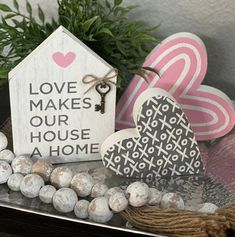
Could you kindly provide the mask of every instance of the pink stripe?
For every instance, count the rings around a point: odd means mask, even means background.
[[[235,120],[234,112],[232,107],[227,99],[215,94],[209,90],[205,92],[200,91],[200,85],[206,73],[207,67],[207,56],[205,51],[199,40],[181,36],[162,43],[159,47],[154,50],[144,64],[144,66],[150,66],[169,49],[174,49],[163,57],[162,57],[156,65],[155,68],[158,72],[163,68],[172,60],[179,56],[186,55],[189,59],[189,69],[181,82],[177,81],[183,70],[186,66],[186,62],[182,59],[179,58],[175,63],[168,68],[157,82],[152,86],[159,87],[168,91],[175,85],[176,89],[173,95],[180,104],[187,105],[195,105],[209,110],[217,114],[218,122],[209,126],[193,126],[192,128],[196,134],[197,140],[204,140],[216,138],[225,135],[234,126]],[[130,103],[120,121],[126,121],[130,123],[134,126],[132,116],[133,107],[137,98],[142,92],[148,88],[148,84],[138,76],[135,76],[127,89],[123,95],[119,103],[118,102],[116,113],[118,117],[132,93],[136,88],[137,83],[141,80],[141,86],[134,95]],[[193,109],[184,110],[189,119],[190,123],[194,123],[209,124],[212,120],[212,116],[207,113],[201,111],[197,111]],[[210,100],[218,103],[225,109],[226,113],[230,118],[229,123],[221,132],[217,132],[214,134],[197,135],[201,132],[213,131],[217,130],[223,126],[225,122],[225,115],[219,107],[210,103]],[[188,99],[184,96],[187,86],[191,83],[187,93],[191,95],[198,97],[194,99]],[[117,122],[116,127],[120,129],[130,127]],[[155,73],[150,73],[148,77],[148,81],[151,82],[155,76]],[[195,81],[192,83],[192,79],[195,74],[197,69],[199,69],[198,74]],[[197,59],[195,51],[187,46],[195,47],[195,48],[199,58]],[[201,101],[200,98],[208,99],[208,101]]]

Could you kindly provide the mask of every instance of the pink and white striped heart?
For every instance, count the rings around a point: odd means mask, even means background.
[[[135,76],[121,98],[117,106],[116,113],[116,129],[122,129],[134,126],[132,115],[133,106],[137,98],[142,92],[148,88],[155,87],[161,88],[169,92],[178,102],[187,116],[194,132],[197,140],[208,140],[220,137],[228,133],[233,127],[235,123],[235,114],[230,99],[221,91],[212,87],[201,85],[207,70],[207,55],[205,46],[199,37],[190,33],[178,33],[169,37],[156,47],[153,50],[147,58],[143,66],[152,67],[156,69],[159,73],[160,77],[152,72],[148,74],[148,84],[144,79],[139,76]]]

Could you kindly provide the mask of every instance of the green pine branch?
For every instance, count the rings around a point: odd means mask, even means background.
[[[145,77],[146,70],[154,70],[150,68],[140,68],[146,56],[157,41],[158,40],[150,33],[158,27],[146,27],[141,22],[128,19],[128,14],[134,10],[137,6],[122,6],[122,0],[58,0],[58,20],[53,19],[49,22],[45,21],[44,13],[39,5],[37,10],[38,22],[34,17],[31,4],[26,0],[27,15],[21,13],[17,0],[13,0],[13,9],[4,4],[0,4],[0,11],[5,13],[0,22],[0,88],[7,86],[7,74],[13,68],[53,32],[61,24],[70,31],[110,64],[119,70],[118,81],[118,98],[126,85],[126,80],[136,74]]]

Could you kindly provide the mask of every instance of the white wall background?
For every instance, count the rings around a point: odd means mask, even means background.
[[[202,38],[207,47],[209,64],[208,72],[206,77],[204,83],[218,88],[228,94],[233,99],[235,99],[235,13],[235,0],[134,0],[124,0],[124,4],[138,4],[139,8],[129,17],[143,20],[147,24],[156,24],[161,23],[160,27],[155,34],[160,40],[176,32],[187,31],[195,33]],[[45,10],[48,20],[52,16],[56,16],[57,10],[57,0],[32,0],[30,1],[36,8],[38,3]],[[25,0],[18,0],[23,10],[25,4]],[[0,3],[10,3],[12,0],[0,0]]]

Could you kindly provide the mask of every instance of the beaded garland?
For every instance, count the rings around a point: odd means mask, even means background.
[[[57,212],[66,213],[74,211],[75,216],[81,219],[88,219],[95,222],[104,223],[108,222],[112,217],[114,213],[123,212],[129,205],[135,207],[140,207],[146,205],[155,206],[165,208],[175,208],[184,209],[184,202],[180,195],[175,193],[162,193],[154,188],[149,188],[147,184],[137,181],[131,184],[124,190],[119,187],[108,188],[104,183],[95,183],[91,175],[83,171],[72,176],[72,171],[68,168],[59,167],[54,169],[52,164],[48,161],[37,160],[33,165],[30,158],[23,156],[18,156],[13,159],[9,159],[9,149],[5,156],[0,156],[0,183],[7,183],[9,188],[14,191],[20,191],[25,197],[32,198],[39,196],[40,200],[45,203],[52,203]],[[4,134],[0,131],[0,152],[7,150],[7,140]],[[213,212],[218,208],[214,204],[213,208],[203,208],[201,212]],[[90,202],[84,198],[89,196],[94,199]]]

